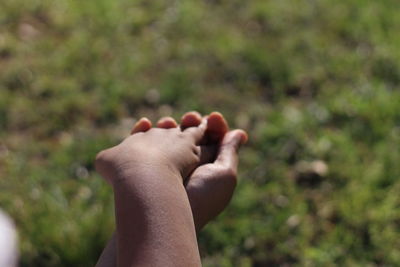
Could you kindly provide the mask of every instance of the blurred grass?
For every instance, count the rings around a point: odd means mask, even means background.
[[[179,116],[185,111],[194,109],[204,113],[218,110],[225,114],[233,127],[245,128],[250,133],[250,143],[242,150],[241,181],[231,205],[225,213],[207,227],[199,237],[204,266],[264,266],[273,265],[326,266],[337,265],[354,266],[397,265],[400,260],[400,183],[397,179],[400,173],[400,34],[399,2],[394,0],[378,1],[349,0],[279,1],[261,0],[247,1],[180,1],[74,0],[62,1],[40,0],[1,0],[0,8],[0,204],[16,221],[21,237],[21,266],[92,266],[113,229],[112,195],[109,188],[93,171],[93,159],[96,152],[117,142],[127,133],[133,120],[145,115],[154,120],[165,115]]]

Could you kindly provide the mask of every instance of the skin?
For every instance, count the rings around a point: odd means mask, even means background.
[[[157,123],[157,127],[174,131],[178,129],[182,132],[196,133],[195,141],[203,146],[185,145],[171,153],[171,147],[168,145],[168,152],[163,151],[163,146],[157,145],[157,154],[170,154],[169,164],[175,174],[170,176],[176,176],[178,172],[186,185],[187,198],[192,212],[196,230],[199,231],[208,222],[219,214],[226,206],[230,200],[236,184],[236,173],[238,161],[237,152],[240,144],[247,141],[247,135],[241,130],[228,131],[228,125],[220,113],[212,113],[207,119],[207,127],[199,124],[202,120],[201,115],[193,111],[183,115],[179,128],[174,119],[168,117],[160,119]],[[99,260],[97,266],[116,266],[116,256],[123,257],[124,253],[119,252],[116,247],[121,247],[123,242],[128,243],[129,237],[122,241],[114,234]],[[190,229],[185,229],[183,238],[187,238],[187,247],[182,251],[186,256],[186,264],[194,264],[194,262],[189,263],[190,259],[197,259],[198,255],[194,251],[198,249],[192,247],[192,254],[188,253],[188,249],[193,245],[193,236],[190,240]],[[132,135],[153,131],[151,123],[148,119],[142,118],[132,129]],[[147,149],[158,137],[140,138],[139,151]],[[105,170],[100,165],[99,170],[113,185],[112,177],[116,175],[113,171]],[[116,196],[117,224],[117,232],[121,233],[118,229],[118,210],[117,205],[128,206],[126,200],[118,202],[118,196]],[[178,140],[173,140],[173,135],[166,137],[163,132],[163,140],[167,140],[179,147]],[[165,252],[166,258],[177,253],[183,257],[176,246],[173,251]],[[180,208],[186,216],[182,216],[189,225],[189,217],[186,209]],[[180,151],[184,146],[189,147],[193,151]],[[191,160],[189,156],[191,152],[199,158]],[[130,243],[131,249],[126,254],[131,255],[134,244]],[[176,259],[184,260],[173,256],[175,267],[177,264]],[[182,199],[175,204],[181,204],[186,202]],[[142,252],[139,258],[146,259]],[[161,159],[152,160],[160,164]],[[160,259],[160,251],[155,258]],[[130,228],[132,228],[131,224],[136,222],[130,221]],[[150,153],[153,159],[155,153]],[[171,213],[175,213],[172,208]],[[121,210],[128,209],[125,207]]]
[[[193,214],[197,233],[211,220],[221,213],[229,203],[237,183],[238,150],[241,144],[247,142],[247,134],[241,130],[228,131],[228,124],[220,113],[214,112],[208,116],[206,133],[202,140],[204,145],[202,151],[206,154],[202,158],[200,166],[194,170],[187,182],[186,188]],[[195,112],[189,112],[182,117],[181,126],[182,129],[199,125],[201,121],[201,115]],[[167,127],[169,128],[178,127],[177,123],[170,117],[159,119],[157,126],[161,128]]]

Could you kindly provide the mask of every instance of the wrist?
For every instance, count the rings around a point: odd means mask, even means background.
[[[183,179],[179,171],[172,167],[166,164],[156,163],[148,163],[144,162],[132,163],[127,166],[120,166],[118,169],[117,167],[111,180],[113,187],[138,186],[142,184],[151,184],[163,181],[167,181],[172,184],[183,184]],[[161,185],[165,183],[159,183]]]

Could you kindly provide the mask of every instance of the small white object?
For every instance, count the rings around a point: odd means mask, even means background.
[[[0,266],[5,267],[13,267],[17,266],[18,254],[17,235],[14,224],[9,217],[0,210]]]

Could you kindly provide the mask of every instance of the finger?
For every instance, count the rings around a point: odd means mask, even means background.
[[[203,137],[205,132],[207,123],[207,119],[203,118],[201,124],[196,127],[190,127],[184,130],[183,133],[191,137],[196,144],[199,144]]]
[[[220,143],[222,140],[224,136],[228,131],[229,127],[228,128],[228,124],[221,113],[217,112],[212,112],[209,116],[208,118],[206,134],[209,143]]]
[[[167,129],[172,128],[176,128],[178,125],[176,121],[171,117],[162,117],[157,123],[157,127]]]
[[[152,126],[152,124],[150,120],[144,117],[143,117],[134,125],[131,131],[131,135],[140,132],[145,132],[149,130]]]
[[[240,145],[246,143],[248,139],[247,133],[242,130],[234,130],[227,133],[224,137],[220,146],[217,157],[215,163],[224,167],[224,168],[228,168],[235,171],[237,170],[238,160],[238,152]]]
[[[209,163],[214,162],[218,148],[216,145],[202,145],[204,146],[200,146],[200,164],[198,165],[201,165]]]
[[[184,130],[187,128],[191,127],[195,127],[201,124],[202,119],[201,114],[195,111],[191,111],[184,114],[181,119],[181,129]]]

